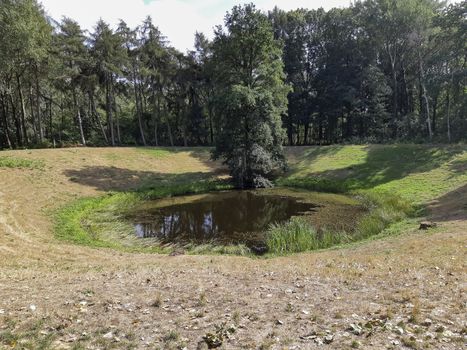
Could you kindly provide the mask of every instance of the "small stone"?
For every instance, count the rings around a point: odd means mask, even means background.
[[[105,334],[104,333],[103,338],[108,339],[112,339],[113,337],[113,333],[111,332],[109,332]]]
[[[35,312],[37,308],[36,305],[32,304],[29,306],[30,311],[34,312],[34,310]]]
[[[400,341],[396,340],[392,340],[391,343],[391,344],[396,346],[400,344]]]
[[[393,331],[397,334],[399,335],[403,335],[404,333],[404,332],[403,328],[396,326]]]
[[[276,324],[279,325],[283,325],[283,321],[279,320],[276,320]]]
[[[5,313],[4,309],[0,309],[0,314],[4,314]]]
[[[306,310],[302,310],[302,313],[306,315],[309,315],[310,312]]]
[[[348,329],[348,330],[352,332],[353,334],[357,335],[361,335],[363,330],[362,329],[359,325],[351,323]]]
[[[332,335],[326,335],[324,338],[324,342],[325,344],[329,344],[333,342],[334,338],[334,336]]]
[[[443,336],[449,338],[454,336],[454,333],[448,330],[447,330],[443,332]]]

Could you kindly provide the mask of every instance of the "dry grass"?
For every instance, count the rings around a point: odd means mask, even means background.
[[[440,227],[434,231],[420,233],[415,225],[407,225],[405,234],[374,241],[355,244],[351,247],[266,260],[225,256],[165,256],[116,252],[109,249],[94,249],[57,242],[52,235],[51,211],[77,198],[138,187],[176,175],[193,179],[219,175],[219,164],[209,163],[207,152],[201,149],[178,152],[153,153],[130,148],[72,149],[4,152],[5,156],[43,161],[42,168],[0,168],[0,348],[119,348],[196,348],[204,335],[235,324],[235,334],[223,339],[226,349],[257,348],[286,349],[299,345],[302,349],[321,347],[315,339],[324,339],[327,330],[335,336],[332,343],[326,347],[336,349],[360,348],[375,349],[398,348],[389,337],[408,347],[458,349],[462,346],[461,333],[465,327],[465,273],[467,225],[462,207],[463,196],[445,195],[433,202]],[[403,326],[405,334],[399,335],[384,327],[365,328],[365,324],[379,320]],[[358,336],[345,330],[353,323],[361,323],[365,332]],[[432,320],[431,327],[422,326],[426,317]],[[416,327],[423,327],[419,334]]]

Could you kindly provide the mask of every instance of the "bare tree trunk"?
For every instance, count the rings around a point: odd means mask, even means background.
[[[93,92],[88,92],[91,105],[92,114],[97,122],[102,134],[106,144],[108,145],[108,138],[101,120],[100,116],[97,112],[95,105],[94,97],[92,93]]]
[[[450,113],[451,106],[450,95],[450,88],[448,88],[447,91],[446,100],[447,98],[447,132],[448,142],[451,143],[451,132]]]
[[[394,137],[397,137],[397,133],[398,129],[397,125],[398,119],[398,98],[397,94],[398,90],[397,78],[396,63],[396,59],[395,55],[392,54],[389,48],[387,46],[386,50],[390,59],[392,77],[393,89],[393,99],[392,103],[393,115],[393,121],[394,125],[393,134]]]
[[[113,146],[115,146],[114,124],[113,117],[111,102],[111,91],[110,93],[112,81],[107,81],[106,86],[106,104],[107,118],[108,128],[110,132],[110,138],[112,147]]]
[[[7,111],[5,107],[5,100],[3,94],[1,96],[1,107],[0,112],[2,116],[2,127],[4,131],[5,139],[8,148],[12,149],[11,137],[10,135],[8,122],[7,115]]]
[[[169,138],[170,144],[173,148],[174,144],[173,137],[172,135],[172,132],[169,120],[168,119],[167,117],[166,121]]]
[[[121,144],[121,134],[120,129],[119,114],[117,112],[117,107],[115,103],[115,100],[113,99],[114,100],[115,112],[116,127],[117,131],[117,140],[118,144]]]
[[[420,82],[422,89],[423,98],[425,103],[426,117],[426,119],[428,130],[430,142],[432,139],[433,135],[431,122],[429,108],[429,103],[427,93],[427,91],[424,80],[424,74],[422,61],[420,53],[419,54],[419,60],[420,78]]]
[[[437,114],[438,98],[438,94],[436,94],[435,98],[434,96],[433,104],[432,121],[432,129],[434,135],[436,133],[437,121]]]
[[[26,115],[26,111],[22,89],[20,77],[18,74],[16,77],[17,81],[17,85],[18,93],[20,99],[21,115],[21,122],[23,137],[25,144],[29,143],[26,126],[25,124]]]
[[[136,77],[137,75],[135,66],[133,66],[133,82],[135,101],[136,111],[137,115],[140,134],[143,144],[145,147],[147,145],[144,133],[143,125],[142,120],[142,114],[140,100],[138,90],[139,90],[138,83]]]
[[[73,88],[73,96],[74,104],[77,114],[77,118],[80,134],[81,138],[81,142],[83,146],[86,146],[86,142],[83,129],[81,113],[79,105],[77,99],[75,90]]]
[[[10,92],[9,97],[11,108],[13,119],[15,123],[16,133],[16,142],[17,142],[19,146],[23,146],[23,143],[21,137],[21,128],[19,119],[16,112],[16,109],[12,94]]]
[[[152,95],[153,105],[153,111],[154,131],[154,143],[157,148],[158,145],[158,119],[160,112],[160,98],[158,95],[156,99],[156,96],[154,90],[153,91]]]
[[[36,112],[35,110],[38,126],[39,143],[43,141],[44,135],[42,125],[42,121],[40,109],[40,92],[38,74],[38,68],[36,63],[35,70],[35,102],[35,106]]]

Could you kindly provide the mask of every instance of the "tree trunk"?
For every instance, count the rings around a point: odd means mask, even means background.
[[[137,76],[135,67],[133,64],[133,82],[135,101],[136,111],[138,122],[141,139],[143,143],[144,146],[147,146],[144,132],[142,120],[142,115],[140,99],[138,91],[139,90],[138,85],[138,83],[136,77]]]
[[[86,146],[86,142],[83,129],[81,113],[79,105],[77,99],[76,93],[74,89],[73,90],[73,96],[74,106],[77,114],[77,118],[79,130],[80,132],[81,142],[83,146]]]
[[[451,143],[451,133],[450,114],[451,105],[450,98],[450,90],[448,87],[447,92],[446,98],[447,102],[447,132],[448,142]]]
[[[17,85],[18,93],[20,99],[21,115],[21,123],[23,135],[23,137],[25,144],[29,144],[25,120],[26,118],[26,108],[25,108],[23,92],[22,91],[21,80],[19,75],[16,76],[17,81]]]
[[[398,89],[397,78],[396,63],[396,59],[395,55],[392,54],[389,47],[386,48],[389,57],[390,59],[392,78],[393,88],[393,99],[392,103],[393,115],[393,137],[397,137],[398,130],[397,124],[398,126],[398,94],[397,96]]]
[[[114,102],[115,110],[115,117],[117,133],[117,140],[118,144],[121,144],[121,133],[120,128],[119,113],[117,113],[117,107],[115,103]]]
[[[101,120],[100,116],[97,112],[95,105],[94,97],[92,92],[89,92],[89,97],[91,105],[92,114],[97,122],[102,134],[106,144],[108,145],[108,138]]]
[[[303,144],[306,145],[308,144],[309,125],[309,123],[305,122],[304,127],[304,131]]]
[[[154,91],[153,92],[153,111],[154,131],[154,143],[157,148],[159,143],[158,140],[158,120],[160,113],[160,98],[158,95],[156,99],[156,97]]]
[[[21,137],[21,128],[19,119],[17,115],[16,110],[15,104],[13,98],[11,94],[9,94],[9,98],[11,106],[11,108],[13,119],[15,123],[16,133],[16,141],[19,146],[23,146],[23,143]]]
[[[1,107],[0,112],[2,117],[1,119],[2,123],[1,124],[4,131],[4,135],[6,143],[7,147],[11,149],[12,149],[11,137],[10,135],[8,122],[7,115],[7,111],[5,107],[5,100],[3,94],[1,97]]]
[[[212,146],[214,143],[214,139],[213,122],[213,115],[212,107],[210,106],[208,106],[209,125],[210,137],[210,142]]]
[[[166,121],[169,138],[170,144],[173,148],[174,144],[173,137],[171,128],[170,123],[167,117]]]
[[[42,127],[42,120],[40,110],[40,90],[39,85],[38,70],[37,63],[35,66],[35,102],[35,111],[38,125],[38,130],[39,142],[43,142],[44,135]]]
[[[425,104],[426,115],[426,119],[430,142],[432,139],[433,135],[431,122],[429,110],[429,103],[428,99],[427,92],[424,80],[424,73],[422,61],[420,53],[419,54],[419,60],[420,78],[420,82],[422,90],[423,97]]]
[[[438,95],[437,93],[433,101],[433,105],[432,122],[432,128],[433,134],[436,134],[437,120],[437,111],[438,99]]]
[[[112,109],[111,102],[111,88],[112,82],[110,77],[110,82],[109,79],[106,83],[106,104],[107,120],[108,128],[110,136],[111,146],[115,146],[115,142],[114,125]]]

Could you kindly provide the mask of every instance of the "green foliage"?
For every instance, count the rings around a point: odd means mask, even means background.
[[[285,161],[282,149],[283,134],[280,117],[285,111],[287,100],[288,87],[284,84],[284,78],[278,42],[274,40],[272,29],[267,17],[250,4],[243,7],[235,6],[225,19],[226,33],[221,28],[217,29],[213,48],[218,77],[217,109],[223,111],[219,118],[219,134],[216,141],[215,157],[224,159],[237,186],[243,188],[271,186],[270,178],[274,171],[285,166]]]

